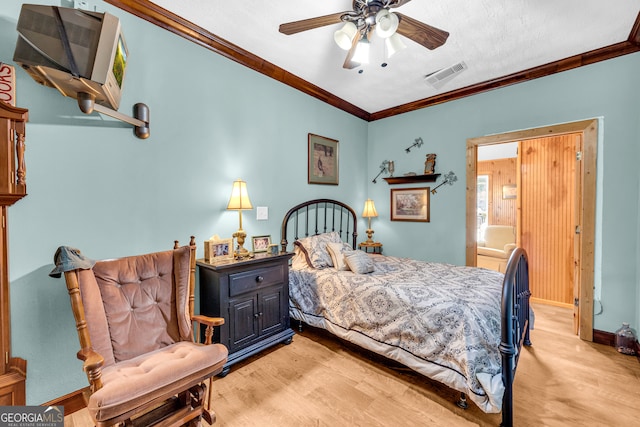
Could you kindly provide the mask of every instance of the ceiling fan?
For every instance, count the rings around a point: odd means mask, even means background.
[[[278,32],[289,35],[333,24],[344,22],[346,24],[334,33],[334,39],[338,46],[349,51],[342,68],[351,69],[359,67],[368,55],[368,43],[373,31],[379,36],[385,39],[388,56],[405,47],[398,34],[402,35],[427,48],[432,50],[444,45],[450,33],[421,22],[397,12],[391,12],[390,9],[400,7],[411,0],[353,0],[353,10],[281,24]]]

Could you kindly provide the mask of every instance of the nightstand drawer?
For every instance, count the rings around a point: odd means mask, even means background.
[[[278,284],[282,284],[284,280],[284,273],[282,264],[271,267],[251,270],[246,272],[231,274],[229,276],[229,296],[231,297],[262,287]]]

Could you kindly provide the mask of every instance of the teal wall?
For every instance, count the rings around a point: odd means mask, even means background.
[[[238,213],[225,210],[235,178],[246,179],[252,204],[270,208],[268,221],[256,221],[255,210],[243,214],[243,227],[249,236],[270,234],[275,243],[279,242],[280,222],[289,207],[308,198],[325,197],[340,199],[355,206],[364,203],[366,188],[366,153],[367,123],[126,13],[106,5],[104,9],[120,17],[131,54],[120,111],[128,115],[134,103],[143,102],[150,107],[151,135],[146,141],[135,138],[131,126],[106,118],[82,116],[74,100],[62,97],[57,91],[37,85],[23,70],[17,70],[17,105],[29,109],[26,146],[28,196],[9,209],[11,302],[13,354],[28,360],[27,403],[39,404],[88,385],[75,354],[79,347],[64,280],[49,278],[55,250],[59,245],[72,245],[93,259],[108,258],[172,248],[174,238],[186,243],[191,234],[199,239],[198,256],[203,256],[203,241],[214,234],[229,238],[238,227]],[[338,140],[340,165],[339,186],[307,185],[307,136],[309,132]],[[0,61],[11,63],[17,35],[14,30],[22,1],[4,0],[0,6]]]
[[[120,112],[127,113],[135,102],[145,102],[151,110],[151,138],[142,141],[133,136],[131,127],[105,117],[82,116],[74,101],[33,82],[23,71],[17,71],[17,105],[31,110],[27,134],[27,179],[29,195],[9,209],[10,266],[13,354],[28,360],[27,404],[39,404],[84,387],[87,383],[75,354],[79,347],[63,279],[49,278],[53,254],[59,245],[73,245],[94,259],[136,254],[170,247],[173,240],[195,235],[200,243],[214,233],[228,237],[237,229],[237,214],[225,210],[233,179],[246,179],[254,206],[269,206],[269,221],[255,221],[255,210],[245,214],[243,224],[249,235],[269,234],[277,242],[281,217],[291,205],[317,196],[344,200],[360,212],[366,197],[374,198],[380,217],[373,219],[376,240],[382,241],[388,254],[463,264],[465,243],[465,146],[467,138],[595,117],[601,118],[602,132],[598,170],[597,296],[602,299],[603,313],[595,318],[595,328],[613,332],[624,319],[638,326],[639,206],[639,87],[634,78],[640,65],[640,54],[636,54],[379,121],[367,123],[103,3],[103,9],[121,18],[131,56]],[[437,172],[455,171],[459,179],[453,186],[442,187],[431,199],[431,223],[389,222],[389,187],[381,178],[376,185],[371,182],[384,158],[396,161],[396,175],[423,169],[424,153],[437,152]],[[307,136],[309,132],[340,140],[340,186],[307,185]],[[4,0],[0,6],[0,61],[11,63],[21,0]],[[426,145],[407,154],[403,151],[420,135]],[[361,238],[367,224],[360,220]]]
[[[389,186],[380,179],[376,185],[369,181],[368,195],[375,200],[378,212],[383,214],[373,224],[377,239],[385,243],[385,253],[465,264],[466,160],[466,139],[561,123],[597,118],[600,125],[598,142],[595,262],[595,329],[614,332],[624,320],[637,328],[640,324],[638,261],[639,252],[640,134],[640,85],[637,80],[640,67],[640,52],[585,67],[378,121],[369,124],[369,175],[375,176],[374,169],[385,159],[395,160],[396,176],[411,171],[419,173],[424,168],[425,153],[437,153],[437,172],[444,173],[453,170],[460,179],[454,185],[441,187],[431,198],[431,223],[389,222]],[[404,150],[419,136],[426,142],[421,148],[408,154]]]

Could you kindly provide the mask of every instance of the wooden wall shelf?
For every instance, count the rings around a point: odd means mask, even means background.
[[[399,177],[389,177],[383,178],[389,185],[398,184],[412,183],[423,182],[435,182],[441,174],[429,174],[427,175],[401,176]]]

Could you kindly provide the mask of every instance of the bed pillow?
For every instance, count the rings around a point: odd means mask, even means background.
[[[350,253],[345,254],[344,258],[346,263],[350,270],[357,274],[361,274],[370,273],[374,271],[374,266],[373,262],[368,255],[364,252],[360,250],[355,250]]]
[[[333,266],[336,270],[343,271],[349,270],[345,260],[345,255],[354,251],[351,246],[345,243],[338,243],[332,242],[327,244],[327,249],[330,255],[332,260]]]
[[[341,243],[340,235],[336,232],[330,232],[311,236],[296,240],[293,244],[300,248],[305,254],[309,266],[318,269],[334,266],[330,255],[326,247],[327,243]]]
[[[306,257],[306,255],[299,247],[294,245],[294,255],[291,262],[291,267],[296,270],[304,269],[309,267]]]

